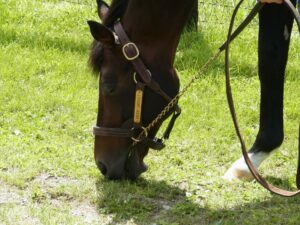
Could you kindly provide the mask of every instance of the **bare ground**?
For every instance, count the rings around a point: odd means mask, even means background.
[[[0,180],[0,215],[3,214],[2,218],[6,218],[5,222],[0,220],[0,224],[42,224],[40,220],[32,216],[30,212],[30,206],[38,207],[46,201],[53,207],[59,207],[62,205],[68,205],[69,212],[71,216],[76,218],[85,224],[109,224],[112,220],[112,216],[108,215],[102,216],[98,214],[96,206],[87,201],[78,201],[77,199],[69,197],[65,198],[58,196],[56,197],[49,193],[47,191],[63,185],[80,185],[83,181],[67,178],[69,177],[58,177],[43,173],[33,179],[25,190],[21,190],[13,186],[8,185]],[[32,192],[30,184],[38,185],[43,194],[43,199],[39,201],[32,200],[31,192]]]

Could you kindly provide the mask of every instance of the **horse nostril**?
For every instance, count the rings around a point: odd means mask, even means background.
[[[107,172],[107,168],[102,162],[98,161],[97,164],[98,169],[99,169],[104,176],[105,176]]]

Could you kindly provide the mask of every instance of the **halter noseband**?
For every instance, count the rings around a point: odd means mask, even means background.
[[[125,58],[132,63],[135,71],[134,76],[134,80],[136,84],[135,100],[134,105],[134,112],[133,119],[128,120],[124,122],[120,128],[110,127],[95,126],[93,129],[93,134],[96,136],[104,136],[126,138],[131,138],[135,144],[136,143],[140,142],[149,147],[156,150],[160,150],[165,147],[163,140],[168,139],[171,132],[173,128],[175,122],[181,112],[180,108],[177,104],[168,112],[173,113],[173,115],[162,138],[152,138],[148,137],[148,131],[143,127],[142,118],[142,112],[143,98],[144,88],[147,87],[151,89],[155,93],[159,95],[164,98],[168,103],[173,99],[165,93],[157,82],[152,79],[152,76],[150,71],[145,65],[139,56],[140,56],[140,52],[136,44],[130,41],[120,21],[117,21],[114,26],[114,33],[117,43],[122,45],[122,52]],[[136,80],[136,74],[141,78],[142,82]],[[143,133],[142,137],[138,134]]]

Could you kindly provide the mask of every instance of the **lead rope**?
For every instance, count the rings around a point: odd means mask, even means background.
[[[271,192],[278,195],[287,197],[291,197],[296,195],[300,193],[300,190],[296,191],[288,191],[274,186],[268,183],[259,173],[255,167],[252,163],[248,155],[246,147],[245,142],[240,131],[236,115],[235,110],[232,94],[230,81],[229,60],[229,48],[230,40],[236,15],[241,4],[242,4],[243,0],[240,0],[233,12],[231,20],[227,37],[227,41],[225,45],[225,64],[226,86],[226,92],[229,106],[234,125],[235,129],[241,145],[243,155],[246,163],[253,176],[256,180],[259,183],[265,188]],[[297,22],[299,30],[300,28],[300,18],[294,7],[289,0],[283,0],[292,13]],[[297,177],[296,178],[297,186],[299,189],[300,183],[300,178],[299,176],[300,166],[298,161]],[[261,5],[260,9],[264,4],[259,2],[257,5]],[[299,137],[299,152],[300,150],[300,135]],[[299,136],[300,134],[300,127],[299,129]],[[300,155],[299,158],[300,160]]]

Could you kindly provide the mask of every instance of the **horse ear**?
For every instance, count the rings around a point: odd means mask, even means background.
[[[87,21],[88,24],[90,28],[90,31],[95,40],[96,40],[106,45],[108,45],[113,46],[115,43],[115,39],[113,34],[108,28],[101,24],[97,22],[93,21]]]
[[[109,6],[104,1],[98,0],[97,0],[98,12],[99,17],[103,22],[104,20],[105,19],[109,9]]]

